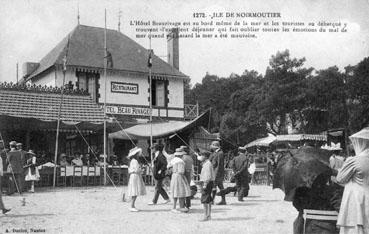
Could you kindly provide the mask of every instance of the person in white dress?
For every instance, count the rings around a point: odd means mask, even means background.
[[[353,144],[356,156],[347,158],[342,167],[339,171],[336,178],[338,183],[345,185],[344,191],[340,208],[337,224],[340,228],[340,234],[369,234],[369,127],[351,136],[350,139]]]
[[[138,157],[142,157],[142,149],[137,147],[135,147],[129,151],[129,155],[126,157],[131,160],[130,163],[128,170],[129,175],[129,179],[127,191],[127,196],[132,198],[131,199],[131,206],[129,210],[132,212],[136,212],[140,210],[136,209],[135,204],[138,195],[139,196],[146,195],[146,191],[144,183],[142,177],[142,172],[141,167],[138,161]]]
[[[25,181],[31,181],[31,187],[30,192],[33,193],[34,193],[34,183],[40,179],[39,171],[36,165],[36,154],[31,150],[30,150],[26,153],[27,157],[27,166],[26,164],[27,169],[27,173],[25,179]]]
[[[178,148],[174,154],[175,157],[173,158],[168,166],[168,167],[172,167],[172,175],[170,188],[171,190],[171,194],[173,198],[173,207],[172,212],[178,213],[179,212],[188,212],[188,209],[184,207],[184,204],[185,198],[190,196],[191,194],[190,187],[188,182],[184,175],[185,171],[185,163],[181,158],[185,153],[185,152]],[[180,207],[178,210],[176,209],[177,199],[179,202]]]

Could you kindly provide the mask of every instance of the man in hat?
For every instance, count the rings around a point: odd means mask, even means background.
[[[239,201],[243,201],[244,197],[248,196],[249,188],[249,174],[248,170],[249,164],[248,159],[246,155],[246,148],[244,147],[239,147],[238,150],[239,150],[239,154],[233,159],[232,168],[234,172],[235,182],[237,187],[238,199]]]
[[[191,184],[191,180],[193,169],[193,160],[189,153],[190,152],[188,146],[181,146],[180,148],[183,152],[184,150],[184,156],[183,154],[182,159],[185,163],[185,172],[184,174],[187,180],[189,186]],[[191,197],[193,196],[188,196],[190,197],[186,197],[185,202],[185,206],[188,210],[191,206]]]
[[[27,164],[27,160],[26,156],[27,152],[23,150],[23,144],[19,142],[16,145],[17,150],[21,153],[21,155],[22,169]],[[27,170],[25,170],[23,169],[23,176],[21,176],[21,184],[19,184],[19,187],[20,191],[24,192],[25,178]]]
[[[5,144],[3,140],[0,140],[0,155],[2,160],[2,164],[0,164],[0,166],[3,172],[5,172],[7,169],[6,165],[7,159],[7,150],[5,148]]]
[[[10,211],[10,209],[6,209],[3,202],[2,197],[2,178],[4,170],[3,163],[3,159],[4,158],[0,157],[0,209],[1,209],[3,214],[5,214]],[[2,157],[3,155],[3,151],[6,156],[6,154],[4,148],[4,143],[1,139],[0,142],[0,151]]]
[[[154,151],[153,168],[153,175],[155,179],[156,182],[155,187],[155,192],[153,200],[148,204],[151,205],[156,205],[160,194],[162,196],[165,201],[164,204],[168,203],[170,200],[168,195],[164,189],[163,188],[163,181],[166,175],[167,164],[167,160],[162,151],[163,151],[164,146],[161,144],[155,144],[153,147]]]
[[[9,195],[13,194],[17,189],[19,193],[21,193],[22,183],[22,177],[24,176],[23,171],[23,166],[21,152],[16,149],[16,143],[17,142],[13,141],[11,142],[10,143],[10,150],[8,154],[8,166],[7,170],[10,174],[10,180],[11,180],[10,184],[10,188]]]
[[[221,190],[225,189],[224,188],[223,183],[225,171],[224,168],[224,156],[223,152],[220,147],[220,142],[218,141],[213,141],[210,146],[210,149],[212,153],[210,157],[210,162],[211,160],[214,169],[215,175],[214,187],[213,194],[213,199],[215,199],[216,191],[216,187],[217,187]],[[226,205],[225,195],[221,195],[222,199],[217,205]]]
[[[70,165],[68,161],[67,162],[67,157],[65,153],[61,153],[60,158],[60,159],[59,165],[62,166],[68,166]]]

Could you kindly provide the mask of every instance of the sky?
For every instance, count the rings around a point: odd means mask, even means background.
[[[222,77],[228,77],[231,73],[242,74],[244,70],[256,70],[263,75],[269,63],[270,56],[288,48],[292,57],[300,58],[305,57],[306,61],[305,66],[323,69],[336,65],[341,69],[348,65],[354,65],[369,55],[369,0],[268,0],[264,1],[246,0],[193,0],[181,1],[159,0],[127,0],[123,1],[107,0],[0,0],[0,81],[16,81],[16,64],[19,63],[19,78],[22,74],[22,63],[27,62],[37,62],[62,40],[77,24],[77,9],[79,5],[80,24],[100,27],[104,27],[104,8],[107,12],[107,28],[117,29],[119,9],[122,13],[122,20],[121,32],[127,35],[146,48],[149,48],[149,39],[135,39],[135,28],[130,26],[131,20],[180,21],[194,21],[193,13],[203,12],[207,15],[213,12],[279,12],[281,16],[280,21],[324,22],[338,22],[347,23],[347,33],[274,33],[262,34],[255,39],[208,39],[204,38],[196,39],[189,39],[181,38],[179,42],[180,70],[191,78],[191,84],[199,83],[207,72]],[[152,46],[157,56],[166,55],[167,51],[166,39],[152,39]]]

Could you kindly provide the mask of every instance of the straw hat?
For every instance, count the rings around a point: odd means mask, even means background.
[[[213,141],[210,146],[210,148],[215,149],[221,148],[220,147],[220,142],[218,141]]]
[[[189,147],[184,145],[180,146],[180,148],[181,149],[187,153],[189,153]]]
[[[131,158],[133,156],[137,154],[142,154],[142,149],[138,147],[136,147],[130,150],[128,155],[127,158]]]
[[[34,150],[30,150],[26,153],[32,155],[37,155],[32,151]]]
[[[239,151],[244,152],[246,151],[246,147],[245,146],[243,147],[239,146],[241,147],[238,147],[238,149]]]
[[[174,154],[174,156],[182,156],[186,154],[186,152],[184,152],[181,148],[177,148]]]
[[[16,146],[17,142],[16,141],[12,141],[8,144],[11,146]]]

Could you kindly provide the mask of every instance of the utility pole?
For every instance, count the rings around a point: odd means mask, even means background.
[[[19,76],[18,69],[19,71],[18,66],[18,61],[16,64],[16,77],[17,85],[19,80],[18,78]]]
[[[118,30],[120,33],[121,20],[122,12],[119,8],[118,17]]]

